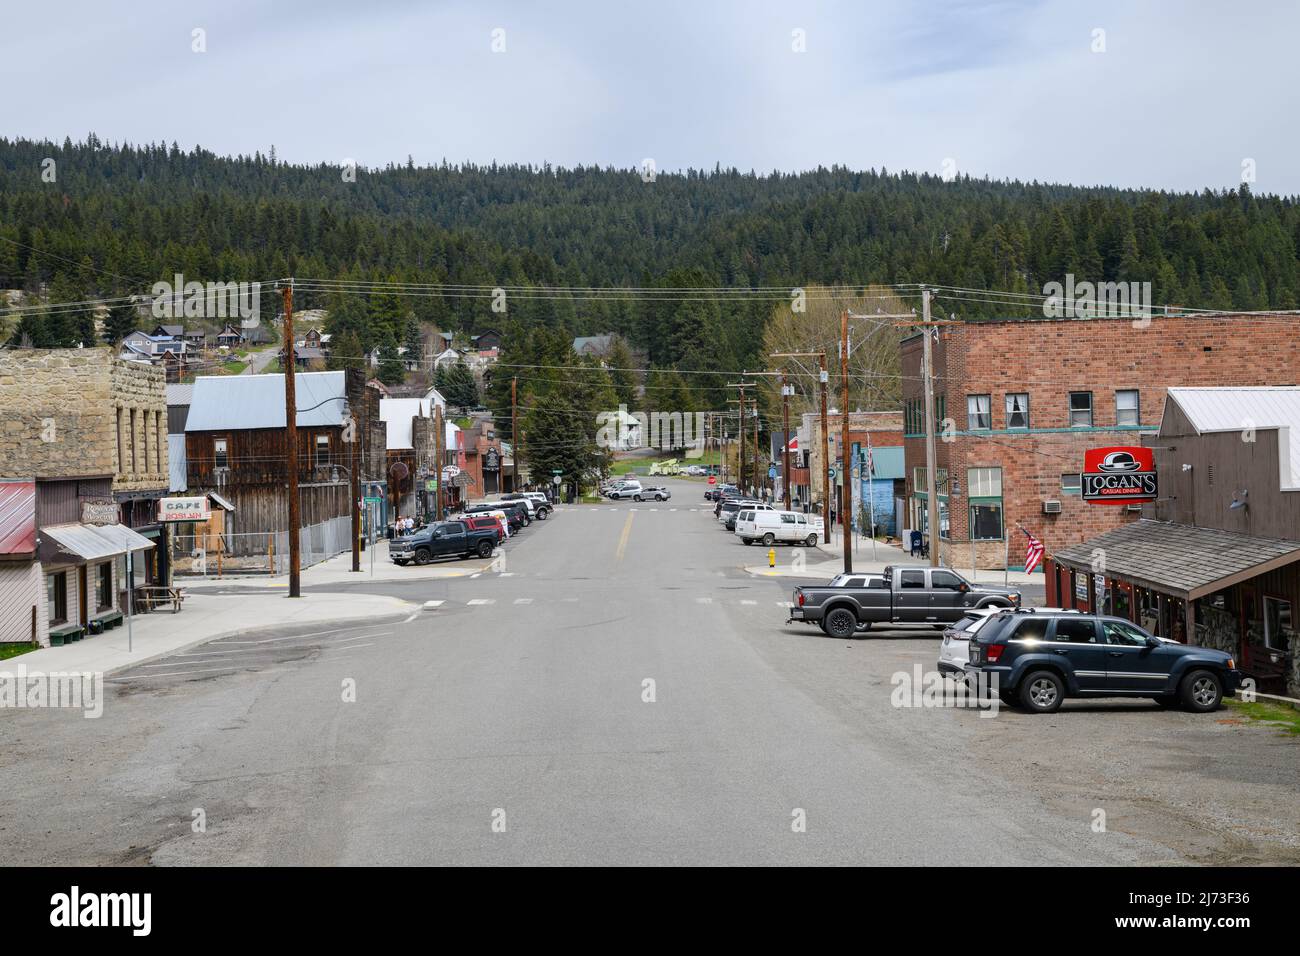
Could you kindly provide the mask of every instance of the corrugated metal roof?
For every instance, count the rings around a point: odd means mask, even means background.
[[[1190,598],[1200,597],[1226,586],[1230,579],[1251,576],[1300,559],[1300,541],[1253,536],[1215,529],[1141,519],[1102,534],[1081,544],[1057,551],[1052,558],[1082,569],[1091,568],[1097,551],[1104,553],[1106,575],[1133,581]]]
[[[192,384],[187,383],[185,384],[168,384],[165,386],[166,390],[166,404],[170,406],[175,405],[191,405],[193,388]]]
[[[1198,433],[1279,429],[1280,479],[1282,488],[1300,488],[1300,437],[1292,435],[1292,430],[1300,427],[1300,386],[1265,386],[1257,387],[1168,388],[1168,396],[1182,410]]]
[[[195,379],[186,426],[186,432],[285,427],[284,376],[280,373],[267,374],[228,376],[201,376]],[[295,376],[298,427],[341,425],[347,417],[345,374],[342,370],[322,372],[299,372]]]
[[[15,555],[34,553],[36,549],[35,500],[35,481],[0,481],[0,554]]]
[[[99,560],[132,551],[146,550],[155,546],[153,541],[122,525],[110,525],[98,526],[75,523],[42,527],[39,534],[48,542],[42,549],[42,560],[48,560],[47,554],[52,550],[61,552],[64,557],[70,556],[84,560]],[[47,546],[53,541],[53,549]]]
[[[169,492],[182,492],[186,490],[188,481],[187,466],[186,437],[182,434],[168,434]]]

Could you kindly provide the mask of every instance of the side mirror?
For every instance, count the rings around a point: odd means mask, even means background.
[[[1161,642],[1157,637],[1148,635],[1145,643],[1148,648],[1156,648],[1160,646]]]

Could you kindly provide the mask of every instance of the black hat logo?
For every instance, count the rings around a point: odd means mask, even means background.
[[[1136,471],[1140,466],[1138,460],[1128,451],[1114,451],[1107,454],[1098,466],[1100,471],[1110,473],[1124,473]]]

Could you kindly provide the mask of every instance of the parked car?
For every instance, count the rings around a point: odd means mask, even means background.
[[[860,625],[885,624],[928,624],[932,626],[956,622],[970,609],[990,607],[1009,608],[1020,605],[1019,590],[970,583],[952,570],[945,568],[888,566],[876,584],[862,587],[832,586],[796,587],[793,595],[790,620],[819,625],[826,634],[835,637],[851,637]]]
[[[550,504],[544,499],[540,502],[529,495],[524,493],[507,493],[502,495],[499,500],[503,503],[519,503],[524,505],[528,510],[530,517],[535,520],[545,520],[552,510]]]
[[[965,670],[969,681],[990,682],[994,679],[1002,703],[1041,713],[1055,713],[1067,697],[1149,697],[1165,708],[1180,705],[1194,712],[1211,712],[1219,707],[1223,696],[1234,694],[1242,679],[1232,656],[1226,652],[1161,639],[1122,618],[1089,614],[1038,611],[999,613],[974,636]]]
[[[817,515],[807,515],[801,512],[777,510],[765,505],[757,508],[745,508],[738,511],[734,526],[734,533],[748,546],[756,540],[769,547],[778,543],[802,544],[808,547],[816,547],[823,529],[822,518]]]
[[[733,485],[726,484],[707,487],[704,494],[705,500],[718,501],[727,493],[739,494],[739,489]]]
[[[965,678],[965,666],[969,659],[970,642],[992,617],[1001,612],[1001,608],[988,607],[969,610],[965,616],[944,630],[939,656],[938,669],[941,673],[954,677]],[[1074,609],[1052,608],[1035,608],[1035,612],[1066,613],[1080,613]]]
[[[715,510],[719,522],[726,528],[728,520],[733,521],[732,527],[734,528],[734,519],[739,510],[746,509],[761,509],[767,507],[764,503],[760,501],[732,498],[721,501]]]
[[[488,503],[482,503],[468,504],[461,513],[466,516],[498,513],[506,518],[510,535],[518,533],[527,523],[527,516],[522,508],[506,507],[500,504]]]
[[[489,528],[472,528],[466,521],[446,521],[431,525],[411,534],[396,538],[390,543],[389,554],[394,563],[404,566],[411,562],[423,566],[436,557],[455,556],[460,558],[475,556],[483,558],[490,557],[497,543],[497,530]]]
[[[641,493],[642,487],[639,481],[624,481],[614,486],[608,493],[608,497],[612,500],[630,499]]]
[[[464,521],[472,528],[476,530],[491,529],[496,530],[498,543],[507,538],[506,521],[504,514],[485,513],[467,516]]]
[[[646,486],[633,495],[633,500],[638,502],[647,500],[662,501],[668,500],[671,496],[671,492],[667,488],[660,486]]]

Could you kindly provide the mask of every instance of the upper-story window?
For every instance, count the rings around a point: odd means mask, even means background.
[[[968,429],[973,430],[991,430],[991,396],[987,394],[977,394],[967,396],[968,408]]]
[[[1139,390],[1135,389],[1128,390],[1117,390],[1115,394],[1116,402],[1116,424],[1123,426],[1136,426],[1140,424],[1140,399]]]
[[[330,444],[328,435],[322,434],[315,437],[315,463],[318,467],[330,465]]]
[[[228,439],[224,438],[214,439],[214,466],[217,468],[225,468],[229,467],[228,447]]]
[[[1005,397],[1006,425],[1007,429],[1026,429],[1030,428],[1029,407],[1029,393],[1007,393]]]
[[[1070,403],[1070,427],[1090,427],[1093,423],[1093,400],[1091,391],[1071,392],[1069,397]]]

